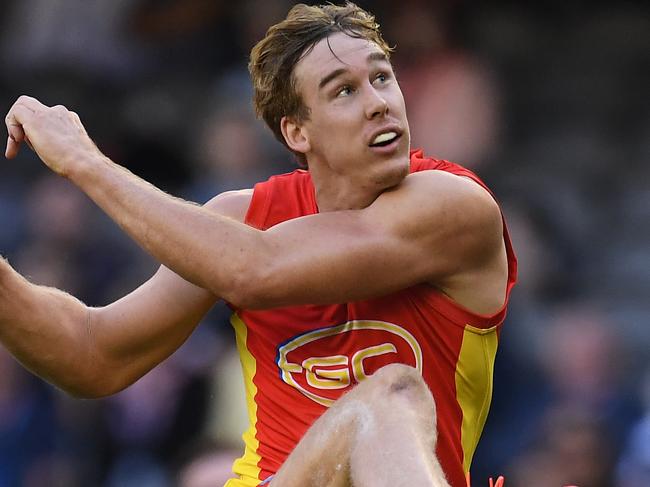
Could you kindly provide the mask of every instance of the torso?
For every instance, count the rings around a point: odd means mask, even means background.
[[[432,284],[419,284],[388,296],[336,305],[316,306],[294,306],[265,311],[236,310],[232,320],[244,371],[251,428],[245,433],[246,453],[233,467],[241,477],[228,483],[228,487],[252,487],[276,471],[313,421],[342,394],[356,383],[388,363],[404,363],[418,368],[433,393],[438,411],[439,439],[436,453],[452,485],[464,487],[466,474],[489,408],[492,386],[492,370],[508,292],[515,280],[516,264],[506,233],[504,240],[505,278],[491,269],[464,277],[474,283],[474,293],[489,294],[492,287],[501,288],[475,308],[456,302],[457,296],[441,292]],[[263,230],[281,221],[317,212],[315,198],[308,182],[309,174],[300,171],[279,177],[278,184],[257,186],[255,199],[249,192],[231,194],[233,213],[241,216],[243,208],[249,207],[245,222]],[[416,158],[416,170],[429,169],[456,171],[457,165]],[[274,197],[275,186],[283,187]]]

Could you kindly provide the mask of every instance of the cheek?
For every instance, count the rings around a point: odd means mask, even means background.
[[[335,153],[348,152],[354,147],[353,142],[356,131],[350,124],[346,124],[346,119],[333,117],[326,120],[321,120],[313,124],[311,129],[312,141],[312,147],[318,148],[329,153]]]
[[[405,100],[401,91],[397,91],[392,98],[393,99],[393,103],[397,110],[405,116],[406,112]]]

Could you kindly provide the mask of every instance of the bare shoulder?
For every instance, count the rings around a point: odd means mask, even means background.
[[[475,181],[467,177],[454,174],[445,171],[435,170],[429,170],[410,174],[405,180],[404,188],[413,195],[434,197],[437,199],[447,199],[456,203],[462,203],[465,201],[476,199],[482,199],[485,203],[495,201],[488,191]]]
[[[425,230],[429,224],[437,226],[437,232],[444,228],[453,231],[477,229],[481,234],[490,229],[500,235],[502,228],[501,213],[497,203],[489,192],[476,182],[466,177],[456,175],[443,171],[430,170],[411,174],[397,187],[384,193],[371,205],[380,214],[393,213],[391,220],[394,224],[409,226],[414,225]]]
[[[214,197],[204,205],[204,207],[221,215],[226,216],[242,223],[244,222],[253,194],[253,189],[241,189],[243,190],[228,191],[220,194]]]
[[[368,209],[371,223],[382,228],[385,235],[399,243],[404,253],[411,254],[423,274],[423,281],[431,284],[468,309],[481,314],[492,314],[504,304],[507,275],[507,262],[504,242],[502,216],[497,203],[489,192],[473,180],[441,171],[423,171],[408,176],[399,186],[382,194]]]

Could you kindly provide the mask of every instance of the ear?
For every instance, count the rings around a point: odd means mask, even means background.
[[[288,146],[291,150],[305,154],[311,150],[308,134],[305,127],[301,124],[289,117],[285,116],[281,120],[281,132]]]

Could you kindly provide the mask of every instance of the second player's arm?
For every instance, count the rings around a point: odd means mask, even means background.
[[[0,258],[0,341],[21,363],[36,374],[72,394],[81,397],[100,397],[117,392],[135,381],[175,351],[186,339],[216,300],[211,293],[186,281],[165,267],[161,267],[152,278],[122,299],[103,307],[89,307],[70,295],[59,290],[30,283],[11,268],[7,262]],[[207,205],[211,210],[242,220],[250,199],[248,191],[222,194]]]

